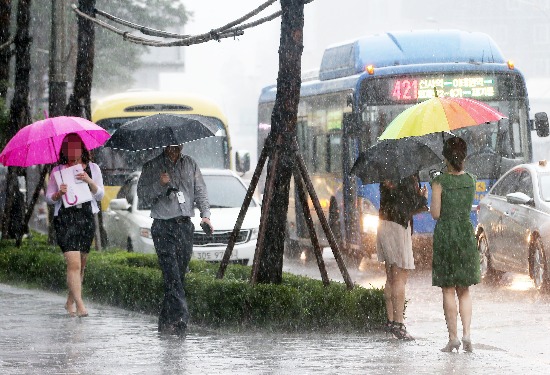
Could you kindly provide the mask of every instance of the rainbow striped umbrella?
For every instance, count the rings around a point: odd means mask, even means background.
[[[439,97],[436,96],[428,100],[415,105],[402,112],[390,123],[379,138],[380,140],[391,139],[397,139],[414,136],[419,136],[439,132],[451,132],[456,129],[500,120],[506,117],[485,103],[473,99],[465,98]]]

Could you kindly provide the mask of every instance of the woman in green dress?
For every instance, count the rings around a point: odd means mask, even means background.
[[[453,137],[444,142],[443,154],[447,167],[447,172],[436,177],[431,181],[432,193],[430,212],[437,221],[434,231],[433,242],[432,285],[441,287],[443,296],[443,308],[449,336],[448,344],[440,351],[449,352],[459,349],[461,343],[457,336],[457,316],[459,312],[463,330],[462,344],[465,351],[472,352],[472,343],[470,337],[470,328],[472,312],[472,302],[468,286],[480,283],[479,256],[473,227],[470,220],[470,213],[475,193],[475,177],[464,171],[464,162],[467,152],[467,146],[464,140],[458,137]],[[456,302],[455,294],[458,298],[458,310]]]

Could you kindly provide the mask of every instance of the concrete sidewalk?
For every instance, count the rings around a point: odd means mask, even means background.
[[[156,317],[91,303],[87,304],[90,316],[86,318],[69,318],[63,307],[65,297],[58,294],[0,284],[0,374],[225,374],[435,374],[499,374],[550,373],[550,364],[530,361],[526,358],[488,347],[477,348],[475,353],[441,353],[438,349],[439,341],[419,338],[414,342],[402,342],[377,333],[367,335],[321,334],[314,333],[292,334],[257,332],[226,332],[191,326],[185,339],[159,335],[156,331]]]

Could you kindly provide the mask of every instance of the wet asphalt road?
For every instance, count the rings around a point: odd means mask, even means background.
[[[430,286],[430,271],[415,271],[410,277],[407,291],[408,303],[406,324],[416,338],[415,342],[400,342],[381,333],[362,335],[294,334],[247,332],[231,333],[191,326],[185,339],[156,333],[156,317],[131,312],[93,303],[88,304],[89,318],[69,318],[63,309],[64,295],[0,284],[0,374],[262,374],[491,374],[550,373],[550,297],[541,295],[532,288],[529,280],[517,275],[507,275],[501,284],[473,286],[474,310],[472,329],[475,353],[442,353],[437,350],[447,342],[439,289]],[[364,286],[382,286],[384,281],[383,269],[375,262],[369,261],[349,270],[353,281]],[[297,260],[285,262],[285,270],[318,277],[316,265]],[[334,260],[327,253],[327,266],[331,279],[341,279]]]

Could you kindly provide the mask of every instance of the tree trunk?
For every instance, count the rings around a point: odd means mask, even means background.
[[[92,22],[82,17],[78,17],[78,47],[76,68],[73,92],[70,97],[66,112],[70,116],[76,116],[91,119],[91,92],[93,75],[95,31],[94,26]],[[94,16],[95,0],[79,0],[79,10],[91,16]]]
[[[11,103],[8,127],[6,134],[6,139],[11,139],[17,132],[21,128],[29,124],[31,119],[28,101],[29,87],[29,79],[31,67],[30,60],[30,47],[31,41],[29,32],[31,0],[20,0],[18,4],[17,13],[17,28],[14,41],[15,47],[15,72],[14,95]],[[6,201],[3,220],[2,221],[2,238],[12,238],[13,235],[17,236],[22,229],[22,217],[18,226],[11,222],[22,215],[19,214],[24,211],[25,202],[21,198],[16,179],[18,174],[23,174],[18,171],[19,168],[9,167],[8,172],[6,188]],[[12,228],[16,232],[12,234]]]
[[[6,46],[0,49],[0,99],[6,100],[8,84],[9,86],[9,70],[11,54],[11,50],[10,46]],[[0,0],[0,46],[8,42],[10,38],[10,28],[11,6],[11,0]]]
[[[260,259],[257,281],[261,283],[281,283],[282,277],[284,242],[289,198],[289,188],[293,165],[293,157],[291,153],[292,141],[296,134],[297,114],[301,81],[301,57],[303,48],[304,0],[281,0],[282,17],[281,22],[281,33],[279,53],[279,69],[277,81],[277,93],[271,120],[271,135],[275,141],[281,136],[282,143],[279,149],[279,159],[276,172],[272,174],[268,172],[266,184],[273,183],[273,195],[270,207],[263,207],[262,215],[266,215],[267,228],[263,251]],[[267,167],[269,172],[273,161],[271,157]]]

